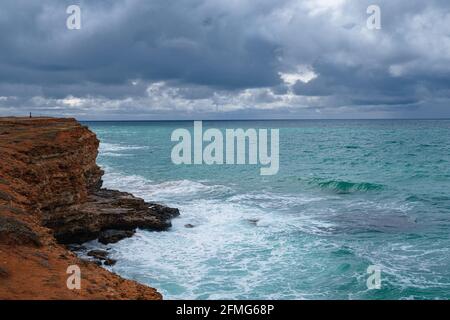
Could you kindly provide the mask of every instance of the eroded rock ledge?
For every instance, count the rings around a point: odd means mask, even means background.
[[[145,201],[130,194],[101,188],[103,171],[96,164],[99,142],[94,133],[74,119],[31,118],[0,118],[0,299],[160,299],[161,295],[155,289],[144,286],[133,281],[125,280],[92,263],[81,260],[62,244],[79,243],[98,238],[103,243],[116,242],[133,235],[136,229],[165,230],[170,227],[170,219],[178,215],[178,210]],[[66,285],[67,266],[78,264],[82,272],[82,290],[69,290]]]
[[[105,189],[100,189],[89,194],[85,202],[49,211],[44,211],[43,218],[44,225],[54,230],[54,234],[58,242],[67,244],[76,243],[81,243],[101,237],[104,244],[118,241],[107,240],[122,235],[123,237],[130,236],[134,233],[135,229],[138,228],[160,231],[166,230],[171,226],[170,219],[179,215],[178,210],[152,203],[147,203],[143,199],[137,198],[128,193]],[[120,230],[133,232],[125,232],[119,233]]]

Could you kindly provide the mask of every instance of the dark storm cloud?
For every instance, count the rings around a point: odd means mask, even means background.
[[[420,99],[420,95],[416,93],[417,87],[424,82],[407,77],[401,78],[392,77],[385,68],[377,67],[368,67],[363,65],[349,66],[344,66],[332,63],[317,63],[313,65],[314,69],[320,76],[306,83],[298,81],[294,86],[294,92],[299,95],[310,96],[342,96],[350,98],[355,103],[363,100],[370,104],[370,99],[375,104],[380,104],[380,101],[385,101],[389,104],[393,104],[396,100],[401,104],[405,101],[414,102],[414,99]]]
[[[422,115],[426,112],[433,113],[433,105],[438,115],[446,114],[445,106],[450,100],[450,3],[446,0],[420,0],[376,1],[381,8],[382,30],[366,29],[367,8],[373,1],[339,0],[260,0],[215,0],[35,1],[7,0],[0,4],[0,113],[10,114],[22,110],[40,110],[45,113],[101,116],[107,114],[130,114],[130,110],[144,115],[165,114],[169,117],[183,112],[190,114],[223,113],[263,115],[290,112],[300,115],[345,113],[350,117],[375,110],[389,116],[389,111]],[[82,12],[82,30],[67,30],[66,25],[66,7],[72,4],[79,4]]]
[[[275,45],[245,27],[245,13],[232,17],[224,10],[216,12],[202,1],[163,1],[104,1],[94,4],[90,1],[81,2],[83,23],[81,31],[70,31],[65,28],[66,13],[65,8],[74,1],[42,2],[26,1],[2,3],[2,17],[0,21],[2,50],[1,54],[0,77],[3,82],[54,84],[73,84],[81,81],[108,84],[124,83],[130,79],[160,80],[175,79],[185,82],[235,88],[274,85],[278,80],[274,60]]]

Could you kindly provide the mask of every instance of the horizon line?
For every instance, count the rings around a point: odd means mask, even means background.
[[[303,118],[287,119],[283,118],[279,119],[253,119],[249,118],[241,119],[150,119],[138,120],[128,119],[120,120],[114,119],[110,120],[106,119],[98,119],[94,120],[84,119],[77,119],[78,121],[85,122],[181,122],[204,121],[368,121],[405,120],[446,120],[450,120],[450,116],[449,118],[322,118]]]
[[[35,119],[42,118],[68,119],[72,118],[82,122],[181,122],[204,121],[375,121],[398,120],[450,120],[450,117],[429,117],[393,118],[239,118],[230,118],[218,119],[214,118],[208,119],[191,118],[185,119],[84,119],[73,115],[61,116],[35,115],[37,116],[30,117]],[[5,118],[31,118],[28,116],[12,116],[8,115],[4,116],[0,115],[0,119]]]

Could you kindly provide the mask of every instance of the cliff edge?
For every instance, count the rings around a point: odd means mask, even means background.
[[[145,201],[130,194],[112,190],[102,189],[102,171],[96,164],[99,142],[94,133],[74,119],[34,118],[0,118],[0,299],[162,299],[161,295],[154,289],[115,275],[93,263],[79,259],[65,244],[79,243],[98,238],[104,243],[112,243],[133,235],[137,227],[152,230],[165,230],[170,227],[170,219],[178,215],[178,210]],[[81,289],[68,289],[67,284],[67,267],[77,265],[81,271]]]

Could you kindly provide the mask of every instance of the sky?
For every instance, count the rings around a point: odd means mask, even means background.
[[[71,116],[84,120],[236,119],[450,118],[450,0],[180,0],[66,1],[2,0],[0,6],[0,116],[20,115]],[[77,4],[80,8],[81,29],[68,29],[66,8]],[[380,29],[368,28],[367,21],[372,15],[366,11],[371,4],[380,7]]]

